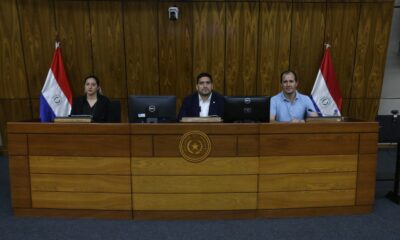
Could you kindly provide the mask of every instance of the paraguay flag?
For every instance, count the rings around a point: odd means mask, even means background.
[[[335,74],[331,57],[329,45],[328,44],[315,82],[311,93],[311,97],[316,107],[317,111],[320,116],[341,116],[342,98],[338,82],[337,82]]]
[[[50,70],[49,71],[44,85],[41,92],[40,99],[40,116],[41,122],[48,122],[52,121],[56,117],[62,117],[67,116],[70,114],[72,102],[72,94],[64,67],[61,54],[60,44],[58,41],[56,44],[56,49],[53,58]]]

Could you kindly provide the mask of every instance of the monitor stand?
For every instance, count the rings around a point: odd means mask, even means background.
[[[146,118],[146,123],[158,123],[158,118],[151,117],[147,117],[149,118]]]
[[[398,204],[400,204],[399,188],[399,184],[400,164],[400,142],[397,142],[397,152],[396,165],[394,181],[394,186],[393,190],[386,194],[386,197],[394,202]]]

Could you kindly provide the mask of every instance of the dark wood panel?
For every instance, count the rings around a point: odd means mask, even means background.
[[[259,135],[238,135],[238,137],[237,142],[238,140],[237,147],[237,156],[258,156],[259,152]]]
[[[114,124],[90,123],[51,123],[29,122],[13,122],[8,124],[8,133],[28,133],[51,134],[53,133],[58,134],[66,134],[64,133],[73,134],[104,135],[129,135],[129,124],[120,124],[112,123]]]
[[[126,64],[128,94],[145,95],[159,95],[159,90],[158,56],[158,9],[157,2],[153,1],[125,1],[123,4],[124,27]]]
[[[255,2],[230,2],[226,4],[226,28],[225,83],[225,95],[255,95],[257,92],[256,86],[257,70],[257,57],[259,9],[259,3]]]
[[[92,51],[90,27],[89,4],[84,1],[55,1],[56,17],[57,27],[62,44],[62,49],[64,64],[67,73],[73,96],[81,95],[84,91],[84,78],[92,74],[93,72]]]
[[[32,134],[28,136],[29,154],[36,156],[103,156],[128,157],[130,156],[129,145],[129,136],[107,135],[78,135],[36,134]]]
[[[56,31],[54,17],[54,8],[53,1],[49,0],[40,1],[36,0],[22,0],[18,2],[19,13],[21,24],[21,30],[24,52],[24,59],[26,66],[27,76],[29,83],[29,89],[31,97],[35,97],[39,96],[49,70],[55,48],[55,43]]]
[[[215,135],[209,135],[209,136],[211,143],[211,148],[210,157],[224,157],[237,156],[237,136]]]
[[[179,144],[182,136],[180,135],[156,135],[153,140],[154,152],[154,156],[161,156],[166,157],[177,156],[181,156],[179,148]],[[231,136],[207,135],[210,139],[211,143],[211,148],[210,157],[217,157],[222,156],[226,157],[231,156],[237,156],[237,136]]]
[[[20,22],[18,16],[16,1],[2,1],[0,8],[0,35],[3,43],[0,46],[0,99],[9,98],[25,98],[29,97],[28,88],[25,69],[25,65],[22,45],[21,40]]]
[[[123,24],[121,6],[121,2],[113,1],[90,1],[90,13],[93,54],[94,72],[99,78],[102,86],[103,93],[110,98],[127,98],[126,83],[125,54],[124,48],[123,29]]]
[[[12,204],[13,208],[31,208],[31,191],[30,186],[29,165],[29,161],[27,156],[9,156],[9,164],[10,178],[11,188]]]
[[[358,134],[327,134],[323,135],[315,134],[282,134],[278,135],[260,135],[260,156],[277,156],[308,155],[335,155],[356,154],[358,151]]]
[[[275,95],[280,89],[280,73],[289,68],[290,45],[291,27],[291,23],[292,3],[275,3],[261,3],[260,7],[259,48],[259,62],[257,88],[257,94],[262,95]]]
[[[131,155],[135,157],[148,157],[153,156],[153,139],[151,135],[132,135],[131,138]]]
[[[372,122],[359,122],[352,120],[351,121],[337,122],[308,122],[304,124],[282,123],[274,123],[260,124],[260,133],[269,134],[276,134],[285,133],[289,134],[296,133],[315,133],[319,134],[334,133],[357,133],[364,132],[369,133],[378,131],[378,123],[374,121]]]
[[[18,155],[28,155],[28,148],[27,135],[25,134],[9,134],[7,135],[8,145],[8,152],[9,156]]]
[[[354,74],[352,83],[351,98],[379,98],[380,96],[386,58],[387,48],[390,31],[393,8],[393,3],[363,3],[361,6],[360,20],[358,32],[356,55],[356,59],[354,69]]]
[[[353,77],[355,55],[355,51],[357,42],[357,37],[358,23],[360,11],[360,3],[328,3],[327,6],[326,33],[325,31],[325,42],[331,44],[332,59],[337,79],[339,83],[341,92],[343,98],[346,98],[350,96],[351,84]]]
[[[192,86],[193,66],[193,32],[192,4],[183,2],[159,2],[159,16],[158,20],[159,26],[159,63],[160,85],[160,95],[177,95],[177,106],[180,106],[183,98],[193,90]],[[171,6],[176,6],[180,9],[179,20],[177,21],[170,21],[168,15],[168,8]]]
[[[360,146],[359,153],[362,154],[377,154],[378,138],[378,133],[364,133],[360,134]]]
[[[162,157],[181,156],[179,150],[179,142],[181,138],[181,135],[171,135],[167,136],[163,135],[157,135],[153,137],[153,146],[154,156]]]
[[[188,132],[196,130],[201,131],[207,134],[221,134],[225,135],[248,134],[258,134],[260,124],[248,123],[235,124],[215,123],[200,124],[196,123],[180,123],[172,124],[168,123],[166,124],[161,123],[159,124],[130,124],[132,134],[143,134],[147,135],[152,134],[162,134],[166,135],[173,134],[173,135],[180,134],[184,134]]]
[[[13,121],[17,121],[28,120],[32,118],[30,105],[30,101],[27,99],[17,99],[13,100],[0,100],[0,132],[2,140],[4,145],[7,145],[6,136],[6,126],[7,122]]]
[[[372,121],[374,121],[378,112],[380,99],[350,99],[349,102],[349,107],[348,116],[357,119]]]
[[[325,11],[325,4],[321,3],[294,3],[293,6],[292,29],[291,42],[290,68],[296,71],[299,82],[299,90],[305,94],[309,94],[311,91],[317,75],[320,64],[322,60],[324,47],[324,42],[325,20],[326,16]]]
[[[359,154],[358,167],[357,185],[356,194],[356,205],[373,205],[375,196],[376,172],[376,164],[377,154]]]
[[[208,72],[213,76],[214,90],[224,93],[225,65],[225,3],[221,2],[197,2],[193,4],[193,80],[201,72]]]

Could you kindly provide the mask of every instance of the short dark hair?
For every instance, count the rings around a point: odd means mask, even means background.
[[[96,82],[98,86],[100,86],[100,82],[98,78],[94,75],[90,75],[86,77],[84,81],[85,84],[87,80],[91,78],[93,78]]]
[[[210,80],[212,84],[213,80],[212,77],[209,73],[204,72],[200,73],[197,77],[197,85],[198,83],[200,78],[204,77],[208,77]]]
[[[297,82],[297,75],[295,71],[291,70],[285,70],[287,71],[283,71],[281,74],[280,78],[280,82],[282,82],[282,80],[283,76],[289,74],[293,74],[296,82]]]

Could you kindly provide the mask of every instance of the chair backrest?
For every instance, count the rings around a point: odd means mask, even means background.
[[[110,116],[111,114],[110,119],[112,123],[120,123],[121,121],[121,105],[119,100],[113,100],[111,101]]]

